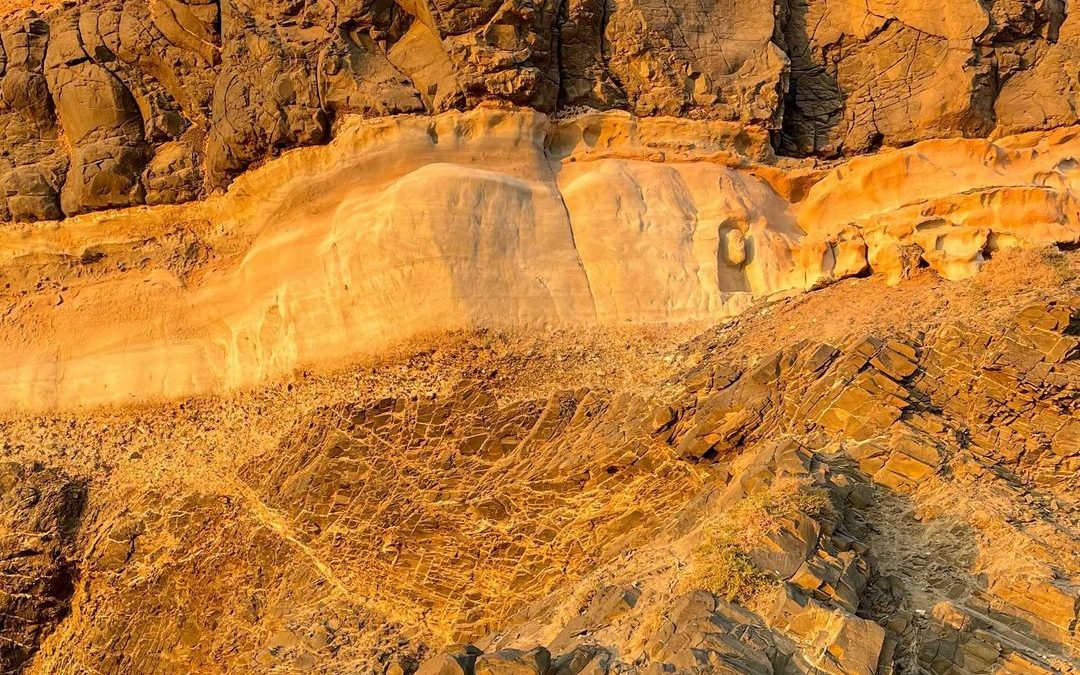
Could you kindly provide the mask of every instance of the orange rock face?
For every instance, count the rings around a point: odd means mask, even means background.
[[[1080,163],[1076,20],[1061,0],[956,0],[934,6],[909,0],[310,0],[92,0],[64,2],[0,2],[0,446],[0,672],[33,675],[299,674],[428,675],[1071,675],[1080,674]]]
[[[532,339],[487,333],[329,376],[308,376],[279,387],[161,406],[7,419],[2,430],[14,477],[4,507],[12,531],[54,542],[20,567],[42,584],[63,569],[74,587],[53,599],[34,589],[20,613],[37,627],[22,651],[3,657],[31,672],[148,672],[307,669],[372,672],[775,672],[778,658],[802,672],[877,673],[901,663],[949,663],[962,672],[1066,672],[1076,652],[1075,540],[1059,524],[1075,506],[1074,398],[1079,381],[1076,298],[1031,302],[979,289],[993,271],[967,282],[928,281],[927,271],[894,287],[916,305],[932,300],[965,312],[975,297],[1002,302],[1004,320],[903,317],[902,306],[869,310],[871,320],[897,326],[870,336],[842,328],[826,341],[785,334],[783,326],[825,313],[857,323],[860,304],[892,293],[879,279],[844,281],[824,290],[751,310],[733,324],[686,338],[625,338],[609,332],[575,343],[582,329]],[[1024,293],[1059,292],[1039,281]]]
[[[583,326],[638,322],[713,320],[730,317],[754,303],[859,274],[876,273],[895,283],[923,264],[949,280],[970,277],[996,252],[1012,248],[1080,241],[1073,184],[1079,175],[1068,159],[1080,149],[1071,131],[983,140],[932,141],[825,169],[788,168],[775,160],[766,139],[732,124],[594,114],[556,123],[534,112],[485,110],[351,124],[325,147],[296,150],[240,178],[227,193],[188,206],[116,211],[68,219],[48,228],[23,226],[0,231],[12,308],[0,335],[20,348],[0,355],[0,406],[34,408],[152,399],[212,392],[278,377],[295,368],[356,358],[420,334],[472,326]]]

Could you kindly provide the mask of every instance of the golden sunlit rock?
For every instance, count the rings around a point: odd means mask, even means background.
[[[1064,1],[958,0],[935,6],[908,0],[379,0],[282,3],[269,0],[36,0],[0,3],[0,428],[0,672],[38,675],[304,674],[392,675],[1074,675],[1080,671],[1080,162],[1076,21]]]

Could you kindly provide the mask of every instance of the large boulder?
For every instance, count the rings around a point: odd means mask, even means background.
[[[609,65],[611,72],[625,88],[631,110],[640,115],[681,115],[697,110],[706,115],[770,126],[779,125],[788,58],[772,41],[775,28],[772,0],[729,0],[717,3],[673,3],[660,0],[615,0],[605,34],[610,54]]]
[[[54,119],[49,87],[44,72],[45,53],[49,37],[49,24],[34,16],[26,16],[10,22],[0,33],[0,138],[0,220],[46,220],[60,218],[59,191],[68,162],[60,146],[60,131]]]
[[[790,86],[787,92],[781,149],[787,153],[832,155],[870,150],[880,145],[900,145],[927,138],[984,135],[993,127],[993,73],[990,59],[983,57],[973,40],[988,27],[987,11],[975,0],[949,4],[943,11],[931,10],[919,3],[896,0],[877,0],[871,3],[817,0],[794,0],[787,4],[782,21],[782,35],[792,61]]]

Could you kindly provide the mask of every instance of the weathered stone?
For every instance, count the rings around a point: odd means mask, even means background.
[[[25,15],[3,38],[5,92],[0,108],[7,154],[0,169],[33,169],[40,178],[38,190],[7,194],[17,198],[0,216],[22,220],[57,218],[56,195],[65,214],[143,203],[145,191],[153,204],[190,199],[227,184],[248,167],[289,148],[326,142],[335,119],[343,115],[381,116],[496,104],[532,107],[547,113],[616,108],[642,115],[672,115],[730,120],[764,131],[783,130],[775,140],[782,152],[803,155],[849,154],[931,138],[984,136],[991,132],[1051,128],[1074,123],[1078,88],[1067,74],[1078,40],[1060,1],[999,0],[986,4],[965,0],[935,12],[908,0],[875,0],[869,4],[839,0],[742,0],[704,6],[648,0],[508,0],[494,4],[445,0],[367,0],[349,5],[240,2],[226,5],[202,0],[92,0],[49,10],[42,19]],[[184,188],[142,185],[150,161],[183,137],[206,170],[184,176]],[[854,275],[866,266],[865,241],[843,235],[830,248],[835,272]],[[60,145],[57,118],[70,144]],[[55,58],[42,66],[46,46]],[[928,260],[945,254],[926,250]]]
[[[770,623],[789,631],[803,646],[803,653],[807,661],[822,672],[837,675],[875,675],[885,639],[885,630],[877,624],[842,611],[830,610],[813,600],[803,598],[787,587],[780,597],[770,616]]]
[[[895,380],[900,381],[914,374],[917,368],[917,361],[915,352],[909,346],[899,342],[891,341],[884,346],[871,360],[871,365]]]
[[[73,546],[86,496],[84,486],[53,470],[5,462],[0,465],[0,532],[4,533],[0,543],[0,632],[5,638],[0,644],[0,668],[7,672],[20,672],[34,656],[41,643],[68,613],[78,574]]]
[[[790,578],[804,563],[809,555],[816,549],[820,532],[820,524],[812,518],[797,513],[789,522],[783,522],[777,530],[768,534],[762,547],[751,550],[748,554],[760,568],[773,572],[782,579]]]
[[[61,195],[61,208],[67,216],[89,210],[143,204],[144,194],[140,179],[147,157],[141,114],[131,93],[112,72],[90,59],[83,46],[77,17],[70,16],[53,24],[45,60],[45,70],[58,118],[72,147],[71,162]]]
[[[970,41],[987,27],[986,11],[978,2],[960,2],[943,13],[926,11],[919,3],[878,1],[869,4],[820,0],[801,0],[788,4],[782,31],[792,62],[791,86],[787,94],[782,147],[793,152],[830,154],[871,149],[882,143],[893,145],[931,137],[987,134],[992,126],[994,94],[991,65]]]
[[[1033,630],[1038,633],[1048,633],[1053,637],[1058,632],[1067,633],[1075,628],[1080,610],[1080,593],[1073,589],[1066,589],[1051,581],[1038,579],[1015,579],[1001,578],[994,581],[990,588],[990,594],[1006,603],[1001,607],[1004,611],[1030,617],[1034,620]]]
[[[485,654],[477,657],[475,664],[475,675],[547,675],[551,664],[551,655],[544,647],[537,647],[526,652],[518,650],[508,649]]]
[[[460,645],[448,649],[443,652],[432,657],[420,665],[415,675],[473,675],[475,662],[478,656],[482,654],[481,650],[471,645]]]
[[[0,31],[2,62],[0,66],[0,127],[3,133],[3,156],[0,160],[0,218],[18,220],[47,220],[61,218],[58,194],[67,166],[67,160],[60,148],[59,129],[55,121],[49,89],[44,72],[45,53],[49,37],[49,25],[44,21],[30,15]]]
[[[570,652],[554,659],[551,665],[551,675],[606,675],[608,671],[608,663],[609,655],[603,650],[589,645],[576,648]]]
[[[708,672],[726,675],[772,675],[774,671],[767,655],[755,649],[751,640],[737,637],[734,623],[723,615],[722,601],[701,591],[680,596],[671,612],[667,614],[660,630],[651,636],[647,648],[655,663],[664,664],[657,672],[693,673]]]
[[[784,79],[788,59],[771,40],[775,29],[771,2],[731,2],[702,6],[675,6],[652,0],[617,0],[610,15],[606,35],[610,52],[609,68],[626,90],[631,110],[640,115],[657,114],[676,115],[697,108],[722,118],[773,125],[779,124]]]
[[[620,108],[626,105],[625,95],[607,68],[604,51],[604,22],[607,9],[606,0],[569,0],[564,4],[566,13],[559,30],[560,87],[559,106],[565,108],[584,106],[597,109]]]
[[[180,141],[173,141],[159,146],[141,178],[146,191],[145,200],[148,205],[181,203],[195,199],[201,194],[202,180],[201,171],[195,151],[190,144]]]

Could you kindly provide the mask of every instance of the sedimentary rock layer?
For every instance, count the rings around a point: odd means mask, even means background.
[[[1061,0],[958,0],[930,9],[917,0],[739,0],[676,2],[653,0],[361,0],[300,3],[196,0],[89,0],[55,7],[31,1],[39,11],[6,9],[0,52],[0,220],[47,220],[105,208],[183,202],[208,194],[251,166],[288,148],[327,142],[341,117],[445,112],[494,102],[556,113],[582,108],[733,121],[774,133],[773,144],[785,154],[835,156],[941,137],[975,137],[1076,124],[1080,86],[1069,70],[1077,57],[1077,23]]]
[[[483,109],[428,118],[404,117],[350,124],[328,146],[296,150],[240,178],[228,193],[193,205],[122,211],[0,231],[8,305],[0,339],[16,348],[0,354],[0,399],[6,407],[88,403],[188,394],[256,381],[302,365],[354,356],[423,332],[478,325],[552,325],[702,319],[730,316],[754,300],[873,270],[898,279],[920,263],[951,279],[967,276],[999,248],[1080,240],[1076,203],[1080,143],[1072,129],[1003,139],[935,141],[822,170],[777,165],[765,137],[731,124],[661,118],[644,120],[617,113],[588,115],[555,124],[539,113]]]

